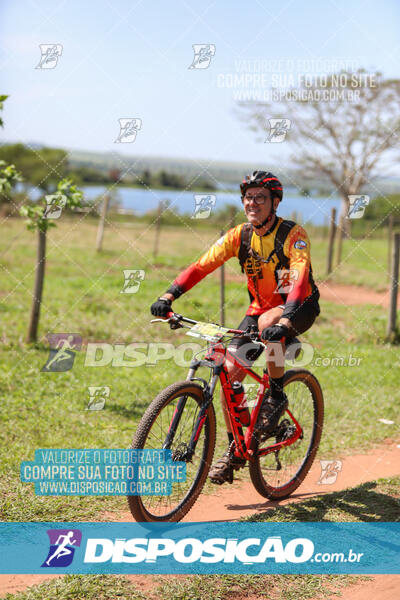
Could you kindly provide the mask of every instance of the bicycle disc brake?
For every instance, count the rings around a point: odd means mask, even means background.
[[[296,432],[296,427],[290,423],[288,419],[284,419],[279,425],[276,434],[276,443],[278,443],[290,439]],[[276,469],[280,471],[282,467],[279,456],[280,449],[274,451],[274,453],[276,464]]]
[[[173,452],[172,455],[172,460],[175,461],[190,462],[192,459],[192,455],[189,451],[187,443],[181,442]]]

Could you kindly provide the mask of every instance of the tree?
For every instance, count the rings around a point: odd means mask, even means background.
[[[0,206],[4,203],[8,204],[11,200],[10,193],[16,183],[22,181],[21,174],[17,170],[14,164],[7,164],[4,160],[0,160]],[[3,110],[3,103],[9,97],[6,95],[0,95],[0,111]],[[0,127],[3,127],[3,121],[0,116]]]
[[[140,177],[142,185],[148,188],[152,185],[152,176],[149,170],[147,169],[145,169]]]
[[[287,140],[295,148],[291,160],[309,177],[325,177],[334,185],[342,199],[342,216],[347,217],[349,206],[349,196],[359,194],[361,190],[377,173],[385,158],[390,161],[395,158],[394,149],[399,148],[400,132],[400,80],[384,79],[380,73],[368,74],[361,69],[354,73],[344,71],[329,76],[309,79],[297,88],[289,90],[281,102],[272,105],[268,103],[241,103],[252,129],[265,131],[267,119],[271,117],[291,120],[291,126],[287,133]],[[348,229],[351,220],[345,219]]]
[[[55,189],[59,180],[66,176],[68,167],[67,158],[67,153],[63,150],[55,148],[42,148],[38,150],[33,150],[21,143],[5,145],[0,148],[0,158],[15,165],[22,175],[23,179],[30,185],[48,193]]]
[[[0,95],[0,111],[3,110],[3,105],[4,101],[8,98],[8,95]],[[1,117],[0,118],[0,127],[3,127],[3,121]]]
[[[21,175],[19,174],[14,165],[7,165],[5,161],[0,160],[0,202],[1,200],[1,196],[5,194],[6,198],[13,187],[17,182],[22,181]]]
[[[27,226],[29,230],[38,232],[37,260],[36,265],[34,291],[31,312],[27,341],[29,343],[37,341],[37,335],[43,291],[45,270],[46,254],[46,238],[47,230],[51,227],[55,227],[54,219],[54,213],[60,212],[65,208],[73,208],[81,205],[83,195],[70,180],[66,179],[60,181],[54,194],[45,196],[41,201],[33,206],[29,205],[23,206],[20,210],[21,215],[27,217]]]

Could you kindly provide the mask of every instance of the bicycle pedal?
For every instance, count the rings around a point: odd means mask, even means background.
[[[209,477],[211,483],[218,485],[222,485],[225,483],[227,483],[232,484],[234,479],[233,476],[228,479],[223,480],[215,478],[213,478]]]

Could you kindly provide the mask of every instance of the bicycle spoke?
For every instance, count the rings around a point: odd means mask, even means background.
[[[318,383],[310,373],[296,371],[289,376],[285,389],[288,398],[290,411],[302,429],[302,435],[294,443],[281,447],[279,451],[264,455],[260,455],[250,468],[250,473],[254,484],[261,494],[274,499],[287,497],[300,485],[309,470],[317,450],[320,437],[323,419],[323,400],[321,391]],[[287,412],[281,418],[276,435],[270,437],[263,445],[263,448],[286,439],[290,439],[295,432],[295,425]]]
[[[171,512],[180,505],[189,492],[195,480],[203,459],[205,440],[204,428],[200,435],[195,452],[191,461],[186,463],[187,474],[185,482],[176,482],[172,484],[172,494],[165,496],[141,496],[141,501],[145,509],[154,516],[161,517]],[[193,429],[197,421],[199,410],[199,406],[196,400],[185,394],[186,400],[183,412],[175,431],[170,447],[172,454],[179,449],[183,451],[190,441]],[[178,403],[183,396],[179,396],[164,406],[154,421],[143,448],[161,448],[165,440]]]

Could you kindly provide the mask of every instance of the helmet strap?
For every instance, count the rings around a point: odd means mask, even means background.
[[[259,225],[254,225],[252,226],[256,229],[261,229],[271,221],[274,216],[275,212],[275,210],[273,206],[271,207],[271,211],[268,217]]]

